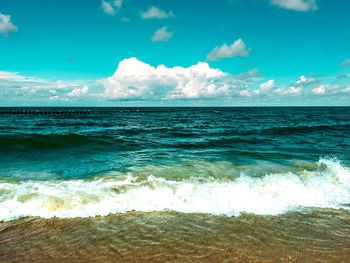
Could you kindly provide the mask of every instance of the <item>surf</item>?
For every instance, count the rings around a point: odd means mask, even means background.
[[[154,175],[151,168],[145,169],[142,174],[129,172],[124,174],[100,176],[93,179],[45,181],[14,181],[4,180],[0,181],[0,221],[8,221],[26,217],[57,218],[68,218],[106,216],[134,211],[144,212],[165,211],[175,211],[183,213],[203,213],[215,215],[238,216],[243,213],[250,213],[258,215],[277,215],[307,208],[320,208],[347,209],[350,202],[350,169],[342,164],[339,160],[323,158],[315,164],[315,169],[305,169],[271,173],[261,176],[250,176],[242,172],[237,176],[219,176],[224,172],[225,166],[209,162],[206,167],[211,167],[209,173],[214,176],[195,176],[195,170],[186,171],[186,167],[181,170],[168,168],[158,171],[154,168]],[[180,174],[169,176],[177,170]]]

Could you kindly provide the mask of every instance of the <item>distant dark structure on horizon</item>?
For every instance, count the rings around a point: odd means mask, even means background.
[[[0,115],[85,115],[90,114],[90,110],[47,110],[49,109],[44,110],[32,109],[34,110],[28,109],[18,109],[14,110],[6,109],[0,109]]]

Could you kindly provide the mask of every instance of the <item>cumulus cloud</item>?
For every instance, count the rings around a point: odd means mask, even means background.
[[[247,88],[240,91],[239,95],[243,97],[258,98],[260,99],[269,97],[270,99],[274,98],[274,99],[278,98],[289,97],[293,96],[294,97],[299,96],[303,93],[303,88],[301,87],[292,86],[288,87],[277,87],[275,81],[276,80],[270,79],[272,80],[267,80],[267,81],[260,84],[258,88],[254,89],[249,89],[247,86]]]
[[[141,98],[146,99],[166,99],[216,97],[227,94],[232,90],[232,86],[227,84],[224,80],[227,74],[218,69],[211,68],[206,62],[200,62],[187,68],[178,66],[170,68],[163,65],[154,67],[135,58],[130,58],[120,62],[114,76],[99,81],[105,86],[105,97],[113,99]]]
[[[230,58],[238,56],[244,57],[248,57],[249,55],[249,50],[247,50],[246,46],[243,40],[239,39],[235,41],[230,45],[229,45],[225,43],[221,46],[219,47],[215,47],[207,56],[207,60],[212,61],[216,61],[225,58]]]
[[[317,87],[312,90],[314,94],[321,95],[325,94],[328,87],[327,85],[321,85]]]
[[[304,76],[300,76],[294,84],[288,87],[282,86],[278,87],[274,79],[269,79],[261,82],[262,78],[257,77],[260,72],[256,69],[237,75],[230,74],[215,68],[211,68],[207,62],[198,62],[197,64],[187,67],[168,67],[161,65],[155,67],[141,61],[134,57],[133,58],[125,59],[120,62],[114,75],[108,78],[99,80],[99,82],[104,88],[103,97],[108,100],[156,100],[158,101],[183,99],[216,99],[225,100],[240,99],[255,101],[268,98],[273,99],[288,97],[294,97],[305,96],[309,98],[313,95],[323,94],[329,91],[335,94],[338,91],[344,94],[344,88],[340,91],[336,85],[320,85],[312,90],[306,87],[309,85],[314,85],[318,82],[312,78]]]
[[[0,13],[0,33],[1,35],[6,36],[13,32],[19,31],[18,30],[18,28],[12,23],[11,16]]]
[[[303,91],[303,87],[301,86],[290,86],[286,88],[287,87],[276,87],[275,82],[276,81],[272,79],[260,84],[260,88],[256,90],[251,94],[261,96],[263,95],[266,96],[280,97],[297,96],[300,96]]]
[[[174,32],[175,31],[169,31],[167,27],[165,26],[164,26],[155,31],[151,39],[154,42],[166,42],[173,36]]]
[[[251,92],[247,89],[240,91],[239,94],[241,97],[251,97],[252,96]]]
[[[340,65],[341,68],[343,68],[350,65],[350,58],[349,60],[348,58],[344,60]]]
[[[88,86],[83,86],[85,87],[79,87],[75,88],[70,92],[66,95],[69,97],[81,97],[81,96],[86,94],[90,91],[89,90]]]
[[[274,87],[275,83],[275,81],[273,80],[268,80],[268,81],[261,84],[260,87],[261,90],[269,90]]]
[[[276,90],[276,94],[280,96],[296,96],[301,94],[304,88],[300,87],[291,86],[287,88],[277,88]]]
[[[111,0],[113,1],[107,0],[102,0],[101,7],[105,14],[110,15],[115,15],[120,9],[123,3],[123,0]]]
[[[271,0],[271,4],[279,7],[282,8],[290,10],[304,12],[316,10],[318,9],[318,6],[316,0]]]
[[[188,67],[177,66],[173,67],[168,67],[164,65],[154,66],[143,62],[133,57],[120,62],[113,76],[95,81],[66,81],[48,80],[32,77],[28,77],[17,73],[0,71],[0,104],[5,105],[12,101],[29,102],[48,102],[57,103],[68,102],[78,103],[81,101],[94,103],[111,103],[115,100],[124,103],[141,102],[176,103],[184,103],[188,101],[197,102],[212,101],[217,103],[222,101],[242,103],[250,103],[256,105],[279,102],[289,102],[289,97],[318,101],[331,100],[340,95],[347,98],[350,93],[349,86],[332,83],[324,83],[320,84],[310,77],[301,76],[292,86],[277,86],[275,79],[265,79],[257,76],[261,73],[256,69],[236,75],[224,72],[219,69],[210,67],[207,62],[200,62]],[[320,96],[326,94],[330,96]]]
[[[316,80],[313,78],[304,76],[303,74],[302,76],[300,76],[298,80],[297,80],[295,85],[298,86],[303,86],[301,87],[309,85],[316,83]]]
[[[271,94],[273,93],[273,89],[275,86],[275,80],[272,79],[260,84],[259,89],[255,90],[254,91],[254,95],[258,95]]]
[[[10,72],[0,71],[0,97],[5,100],[10,101],[14,101],[18,100],[25,101],[32,101],[39,100],[43,101],[50,100],[57,100],[59,99],[68,101],[72,98],[75,98],[87,94],[89,90],[86,85],[82,85],[81,81],[70,81],[50,80],[33,77],[24,76],[18,73],[14,72]]]
[[[140,14],[141,18],[146,19],[162,19],[171,18],[175,17],[175,13],[174,15],[173,11],[169,11],[169,12],[162,10],[155,6],[151,6],[148,10],[140,12]]]
[[[332,92],[338,89],[339,88],[341,88],[337,85],[333,85],[323,84],[321,85],[320,85],[312,89],[312,92],[316,95],[324,95],[330,92]]]

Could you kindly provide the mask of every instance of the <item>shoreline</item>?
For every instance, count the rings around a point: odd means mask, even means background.
[[[327,261],[336,262],[345,261],[350,255],[350,230],[348,226],[350,214],[344,210],[320,209],[312,213],[307,214],[294,212],[279,216],[258,216],[250,214],[244,214],[238,217],[223,217],[204,214],[184,214],[173,212],[156,212],[144,213],[134,212],[104,217],[64,219],[51,219],[27,218],[0,224],[0,261],[9,262],[94,262],[98,261],[107,262],[227,262],[238,261],[261,262]]]

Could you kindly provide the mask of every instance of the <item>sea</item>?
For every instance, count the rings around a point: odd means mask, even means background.
[[[0,262],[350,262],[350,107],[244,107],[114,108],[96,108],[0,108]]]

